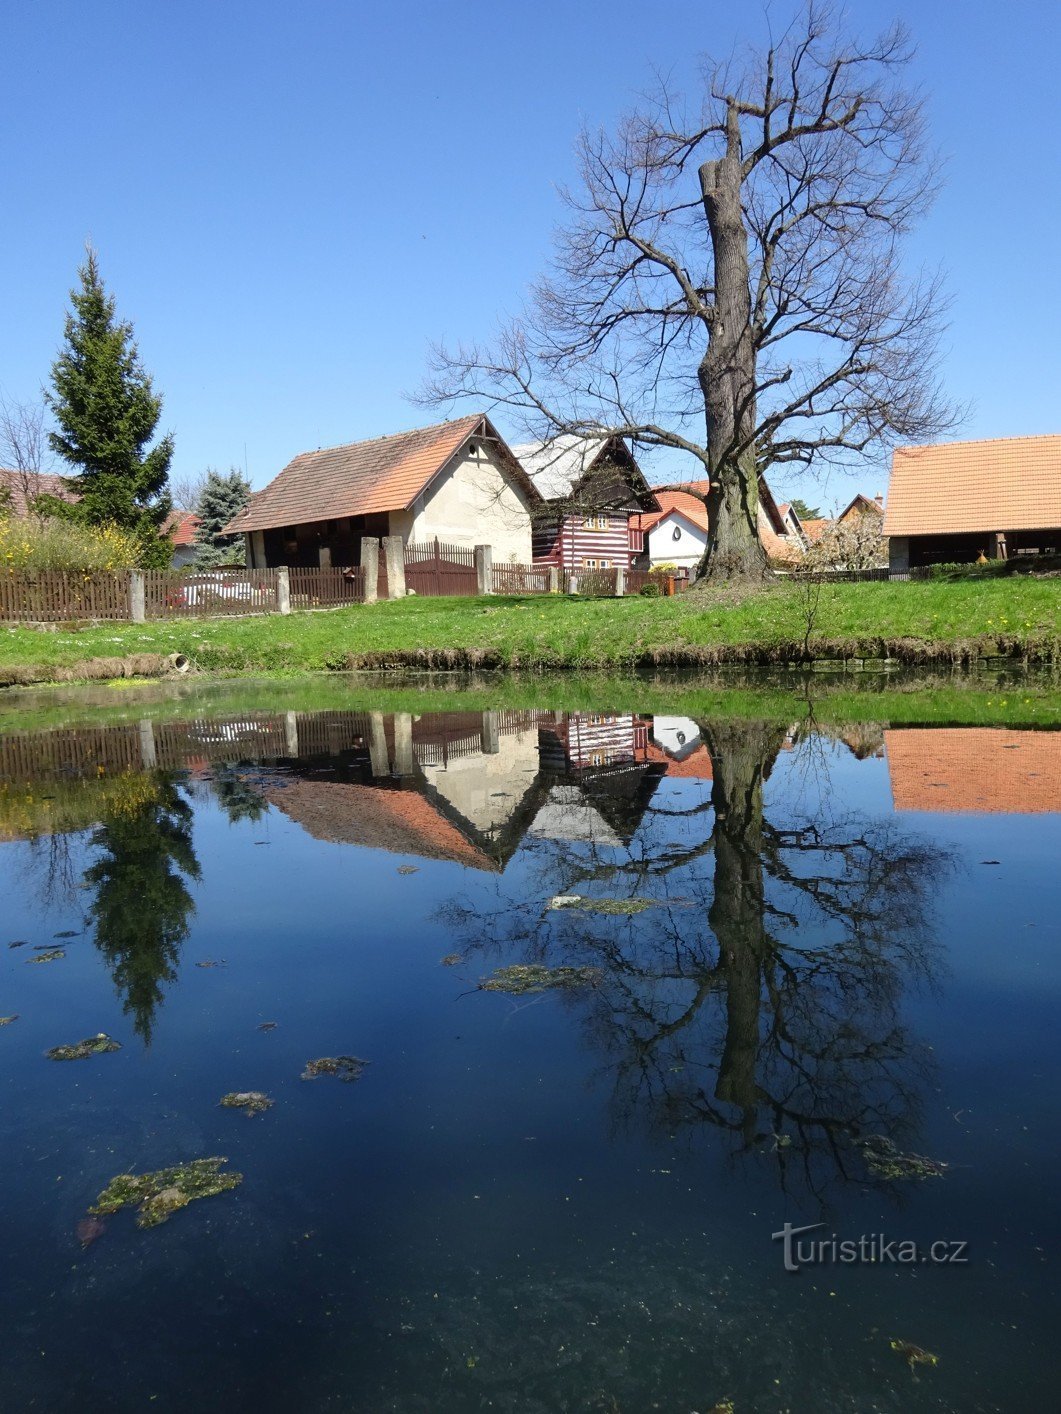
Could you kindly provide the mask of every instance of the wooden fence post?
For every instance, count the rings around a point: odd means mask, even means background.
[[[615,593],[616,597],[623,597],[625,593],[625,569],[621,566],[616,568],[615,573]]]
[[[363,537],[360,543],[360,559],[363,576],[363,603],[368,604],[375,604],[378,598],[378,578],[379,542],[377,538]]]
[[[291,611],[290,584],[289,567],[284,566],[277,569],[277,583],[276,587],[277,607],[281,615],[288,615]]]
[[[135,623],[144,623],[146,619],[146,593],[144,571],[134,570],[130,572],[129,591],[129,616],[131,621]]]
[[[474,558],[477,580],[477,591],[480,596],[491,594],[493,590],[493,574],[492,545],[476,545],[474,549]]]
[[[399,535],[390,535],[383,538],[383,545],[387,576],[388,598],[394,600],[406,597],[405,565],[403,538]]]

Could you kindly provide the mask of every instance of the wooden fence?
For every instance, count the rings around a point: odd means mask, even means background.
[[[343,568],[307,568],[293,567],[289,571],[291,609],[307,609],[321,607],[334,607],[349,603],[363,602],[365,597],[365,573],[362,566]]]
[[[196,573],[150,570],[144,572],[146,619],[195,618],[207,616],[227,616],[275,612],[278,607],[277,581],[279,572],[275,569],[243,570],[226,569]]]
[[[615,595],[617,584],[617,570],[612,569],[585,569],[571,572],[564,576],[566,582],[563,587],[579,595],[587,597],[607,597]]]
[[[550,592],[550,566],[541,564],[494,564],[492,590],[498,594],[518,595]]]
[[[129,577],[127,572],[80,572],[41,571],[0,573],[0,620],[20,622],[61,622],[87,619],[120,620],[130,618]]]
[[[406,544],[404,553],[406,588],[418,595],[436,596],[451,595],[476,595],[478,588],[473,548],[442,543],[437,538],[432,542]]]

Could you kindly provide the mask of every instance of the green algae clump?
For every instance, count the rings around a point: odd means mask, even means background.
[[[635,898],[621,899],[598,899],[573,894],[571,895],[558,895],[549,900],[549,910],[560,910],[565,909],[600,913],[608,915],[632,916],[655,906],[655,901]]]
[[[6,1016],[0,1016],[0,1027],[10,1025],[19,1019],[19,1013]]]
[[[36,956],[26,959],[27,964],[33,964],[46,963],[64,959],[66,955],[65,951],[61,948],[56,948],[39,952]]]
[[[497,969],[493,975],[480,983],[481,990],[507,993],[516,995],[553,989],[574,989],[599,985],[602,975],[600,969],[592,967],[577,967],[563,966],[551,969],[541,964],[514,965]]]
[[[247,1116],[251,1117],[265,1112],[273,1106],[275,1101],[267,1095],[261,1092],[230,1092],[222,1097],[219,1103],[223,1107],[242,1109]]]
[[[359,1079],[369,1062],[352,1056],[337,1056],[335,1057],[324,1057],[309,1061],[301,1075],[302,1080],[313,1080],[323,1075],[335,1075],[341,1082],[350,1083]]]
[[[894,1338],[889,1341],[890,1347],[905,1358],[912,1372],[917,1365],[937,1366],[939,1362],[938,1356],[916,1345],[906,1341]]]
[[[912,1153],[905,1153],[899,1150],[892,1141],[883,1136],[873,1135],[859,1140],[858,1145],[869,1172],[875,1177],[893,1181],[916,1179],[920,1180],[943,1176],[949,1168],[949,1164]]]
[[[88,1210],[91,1216],[102,1216],[114,1213],[128,1206],[137,1206],[137,1226],[146,1229],[162,1224],[175,1212],[197,1199],[213,1196],[235,1188],[243,1181],[243,1175],[237,1172],[222,1174],[219,1167],[229,1161],[224,1157],[209,1157],[139,1175],[121,1174],[114,1177]]]
[[[58,1061],[66,1061],[82,1059],[95,1055],[118,1051],[122,1049],[121,1044],[103,1032],[74,1044],[57,1046],[45,1052],[47,1058]]]

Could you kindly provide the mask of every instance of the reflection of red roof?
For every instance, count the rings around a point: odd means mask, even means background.
[[[633,525],[646,533],[670,514],[678,512],[695,526],[706,532],[708,528],[708,518],[706,506],[703,500],[696,496],[683,491],[656,490],[655,495],[661,509],[657,512],[648,512],[634,518]]]
[[[701,745],[687,756],[680,760],[673,757],[660,747],[650,742],[647,749],[647,759],[651,762],[665,764],[667,777],[709,781],[713,779],[711,755],[706,746]]]
[[[174,510],[167,519],[165,526],[166,531],[175,546],[180,548],[191,547],[194,543],[196,531],[200,523],[200,519],[195,513]]]
[[[418,792],[335,782],[296,780],[265,793],[268,800],[316,839],[435,859],[448,860],[476,868],[494,870],[498,867],[487,855],[473,845]]]
[[[915,811],[1036,813],[1061,812],[1061,732],[978,728],[906,729],[885,729],[884,738],[895,809]]]

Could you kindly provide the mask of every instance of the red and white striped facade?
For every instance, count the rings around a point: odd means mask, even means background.
[[[637,511],[613,510],[596,513],[569,513],[551,523],[540,522],[532,527],[532,557],[534,562],[555,565],[562,571],[574,571],[586,569],[631,569],[634,558],[641,552],[641,533],[636,527]]]

